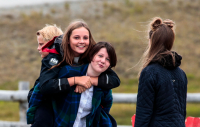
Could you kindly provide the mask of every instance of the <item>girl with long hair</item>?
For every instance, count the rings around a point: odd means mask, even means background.
[[[175,34],[174,29],[175,23],[171,20],[168,19],[163,21],[160,17],[155,17],[151,22],[149,26],[150,30],[149,33],[149,44],[147,49],[142,58],[142,64],[141,69],[139,73],[139,82],[137,100],[135,127],[185,127],[186,107],[187,85],[187,79],[186,75],[183,70],[179,67],[181,64],[182,57],[178,54],[171,50],[173,46],[175,38]]]

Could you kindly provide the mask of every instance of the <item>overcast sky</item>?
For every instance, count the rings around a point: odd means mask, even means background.
[[[0,8],[5,8],[18,6],[31,5],[41,4],[48,3],[62,2],[65,1],[74,1],[72,0],[0,0]],[[75,1],[77,0],[73,0]]]

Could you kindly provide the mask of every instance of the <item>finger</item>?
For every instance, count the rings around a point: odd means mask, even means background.
[[[84,87],[87,89],[89,88],[89,83],[87,81]]]
[[[81,93],[85,91],[84,89],[86,89],[82,87],[81,91],[82,89]]]
[[[77,85],[74,91],[74,92],[78,93],[78,87]]]
[[[79,93],[82,93],[82,88],[80,86],[79,91]]]

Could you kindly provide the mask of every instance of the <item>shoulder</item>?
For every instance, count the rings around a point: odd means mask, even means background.
[[[42,62],[48,62],[53,65],[55,65],[59,63],[62,59],[61,55],[56,54],[52,53],[48,53],[50,54],[48,55],[42,59]]]
[[[160,65],[155,63],[151,64],[145,67],[141,72],[140,77],[148,76],[151,75],[155,75],[158,70],[160,69]]]
[[[79,66],[75,65],[67,65],[63,66],[62,70],[63,69],[67,69],[70,70],[68,69],[79,70],[80,71],[87,70],[89,64],[84,64],[82,65],[77,65]]]
[[[42,59],[42,65],[44,66],[48,66],[46,67],[51,68],[53,66],[58,64],[62,59],[62,57],[61,56],[57,54],[49,53],[49,55],[48,55]]]
[[[142,74],[147,73],[152,75],[156,75],[168,72],[173,71],[165,68],[161,65],[157,63],[152,63],[150,64],[142,70],[141,74],[144,73]],[[179,67],[175,68],[178,69],[178,68]]]
[[[164,82],[168,79],[172,78],[173,77],[179,78],[185,81],[187,81],[187,78],[185,72],[179,67],[174,68],[176,69],[167,69],[160,65],[161,64],[155,63],[153,63],[149,65],[143,69],[140,75],[140,81],[142,82],[148,79],[149,80],[153,80],[153,82],[159,82],[157,81],[162,82],[162,81]]]
[[[86,75],[87,70],[88,66],[88,64],[83,64],[85,65],[77,66],[66,65],[62,67],[59,73],[59,77],[61,78],[62,77],[80,76]]]
[[[148,83],[153,82],[155,85],[157,81],[158,80],[160,75],[163,74],[165,74],[165,68],[161,66],[162,65],[155,63],[151,63],[153,64],[150,64],[142,70],[141,74],[140,75],[139,82],[141,83],[150,82]]]

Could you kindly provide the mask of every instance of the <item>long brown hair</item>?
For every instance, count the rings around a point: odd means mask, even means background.
[[[167,20],[162,21],[162,19],[158,17],[156,17],[150,22],[149,27],[150,25],[149,35],[150,43],[147,47],[146,51],[145,51],[141,60],[142,65],[141,66],[139,73],[139,77],[141,72],[146,66],[148,66],[150,62],[155,61],[157,61],[163,58],[163,56],[167,55],[171,55],[173,59],[173,63],[175,64],[175,60],[174,56],[170,50],[171,50],[175,39],[175,33],[173,28],[174,28],[175,23],[171,20],[167,19]]]
[[[66,64],[72,65],[74,60],[74,56],[73,51],[70,46],[69,44],[70,42],[70,37],[72,33],[73,30],[83,27],[87,29],[89,33],[89,45],[87,50],[80,56],[79,60],[79,64],[81,64],[89,62],[87,58],[90,50],[92,49],[93,45],[97,44],[96,43],[93,38],[90,30],[87,24],[82,20],[76,20],[72,22],[71,22],[69,26],[67,28],[63,36],[62,43],[61,45],[64,53],[63,58],[63,60],[57,65],[58,67],[61,63],[66,62]]]

